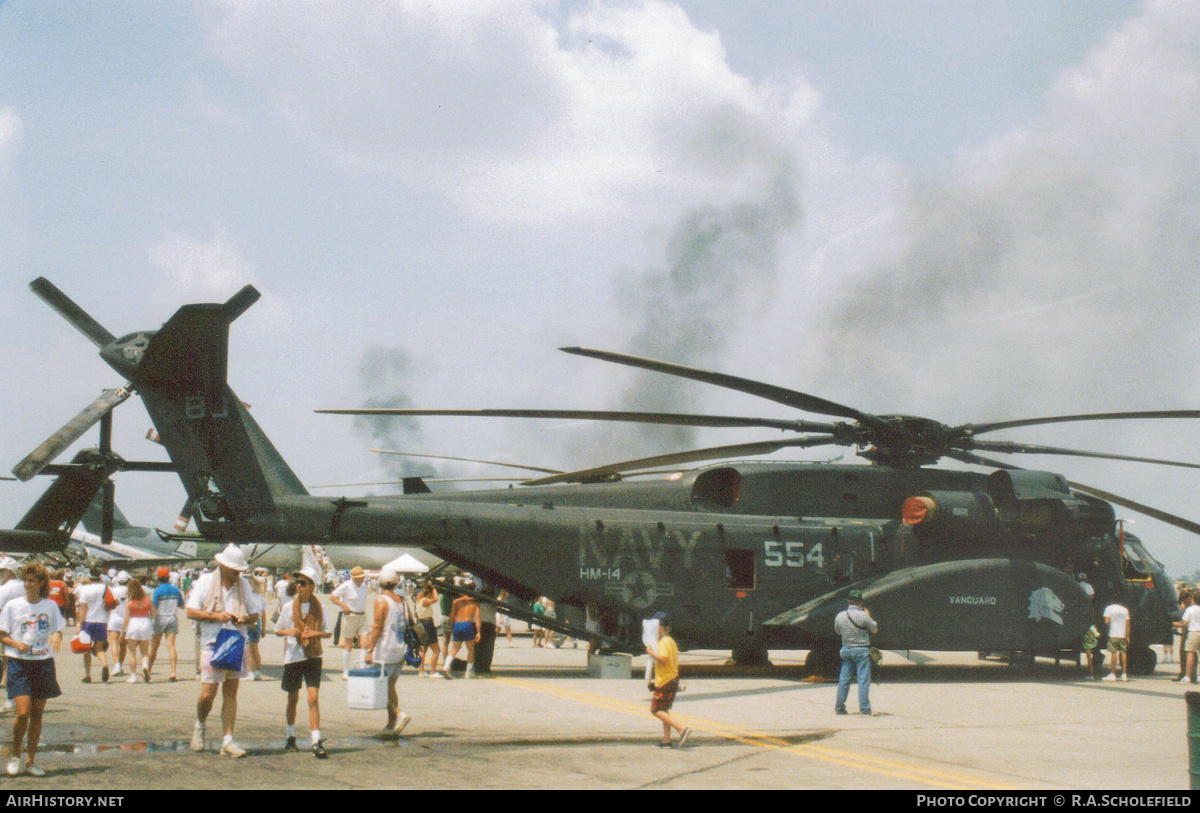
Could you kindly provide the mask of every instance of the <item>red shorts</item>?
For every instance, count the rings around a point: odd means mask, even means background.
[[[677,677],[662,686],[654,689],[651,705],[651,710],[652,714],[661,711],[666,712],[672,708],[678,688],[679,682]]]

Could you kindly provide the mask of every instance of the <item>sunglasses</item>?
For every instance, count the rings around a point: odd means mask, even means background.
[[[308,587],[315,586],[314,582],[307,580],[297,579],[296,583],[298,587]]]

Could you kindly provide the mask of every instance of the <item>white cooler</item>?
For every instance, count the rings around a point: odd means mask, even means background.
[[[632,657],[627,654],[592,654],[588,660],[588,673],[590,677],[596,677],[604,679],[630,679],[632,671]]]
[[[350,669],[347,684],[347,704],[350,709],[378,710],[387,708],[387,679],[383,677],[381,668],[378,664],[368,667]]]

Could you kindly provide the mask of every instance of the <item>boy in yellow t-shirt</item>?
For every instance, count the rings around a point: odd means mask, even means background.
[[[678,688],[678,647],[670,636],[671,620],[667,613],[659,611],[653,616],[659,623],[657,650],[647,645],[646,652],[655,661],[654,674],[654,691],[651,706],[651,714],[661,720],[663,725],[663,737],[658,747],[672,747],[672,728],[680,733],[678,747],[683,747],[691,733],[691,728],[683,726],[673,719],[669,713],[674,701]]]

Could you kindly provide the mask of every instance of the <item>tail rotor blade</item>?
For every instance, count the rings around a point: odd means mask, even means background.
[[[29,284],[33,292],[101,349],[115,341],[115,337],[58,288],[42,276]]]
[[[94,425],[130,396],[130,392],[123,388],[106,390],[91,404],[36,449],[13,469],[12,473],[21,481],[27,481],[37,474]]]
[[[174,526],[174,530],[179,533],[185,532],[192,518],[192,514],[195,506],[195,500],[189,496],[182,507],[178,518]]]

